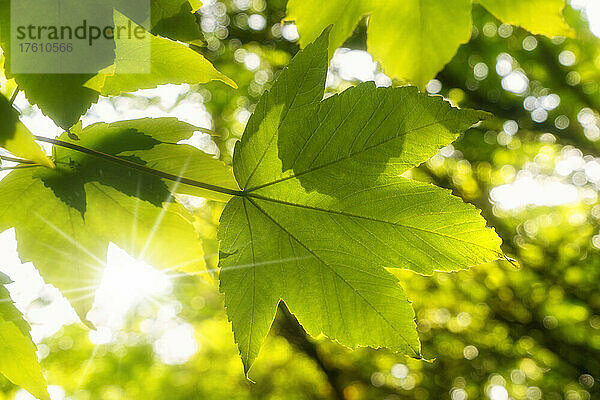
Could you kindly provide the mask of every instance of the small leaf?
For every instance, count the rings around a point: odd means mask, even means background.
[[[199,10],[202,7],[203,3],[199,0],[190,0],[187,2],[189,2],[192,8],[192,11],[195,12]]]
[[[71,131],[80,136],[81,141],[73,142],[88,147],[98,148],[98,144],[107,140],[110,132],[111,142],[118,145],[118,148],[113,147],[109,152],[137,162],[153,169],[209,184],[226,188],[234,191],[239,189],[231,168],[219,160],[190,145],[175,144],[183,140],[191,138],[198,128],[173,118],[163,118],[157,119],[148,118],[139,120],[118,122],[110,124],[99,123],[86,127],[83,131],[77,127]],[[169,180],[161,180],[171,192],[197,196],[219,201],[228,201],[232,196]],[[124,148],[123,144],[130,140],[134,148]],[[95,160],[92,170],[96,169],[100,160]],[[131,187],[138,187],[135,182]],[[139,174],[132,171],[131,174]],[[126,182],[123,186],[128,187]],[[119,176],[123,175],[117,172]]]
[[[47,385],[37,358],[37,349],[30,336],[30,327],[12,301],[5,285],[11,283],[10,279],[0,272],[0,372],[13,383],[23,388],[39,399],[44,400],[50,400],[47,390]]]
[[[403,1],[378,2],[378,7],[372,10],[369,22],[367,46],[375,59],[381,62],[384,72],[391,76],[407,80],[422,88],[453,58],[460,45],[468,42],[471,36],[471,0],[451,0],[443,2],[436,0],[406,0]]]
[[[186,83],[193,84],[204,83],[214,80],[219,80],[237,89],[235,82],[215,69],[210,62],[201,55],[185,45],[160,37],[152,36],[150,40],[151,48],[151,60],[146,60],[146,49],[137,41],[122,39],[116,39],[116,53],[115,64],[105,69],[87,83],[86,86],[100,92],[103,96],[118,95],[124,92],[131,92],[141,89],[153,88],[162,84],[179,84]],[[151,73],[139,74],[120,73],[121,70],[129,71],[133,70],[142,61],[150,61]],[[126,24],[123,15],[115,12],[115,24]]]
[[[332,25],[330,35],[329,55],[332,56],[334,51],[350,36],[356,27],[360,19],[370,11],[370,3],[365,1],[351,0],[343,3],[336,0],[332,1],[308,0],[301,1],[295,0],[289,0],[287,6],[287,11],[286,20],[295,22],[300,36],[299,42],[303,47],[312,42],[319,36],[325,27]],[[319,13],[314,11],[319,9]]]
[[[36,143],[34,138],[30,131],[19,121],[18,114],[7,99],[0,93],[0,147],[3,147],[14,155],[28,160],[33,161],[50,168],[54,168],[54,164],[45,153],[41,147]]]
[[[20,89],[24,91],[26,98],[30,103],[39,107],[43,114],[49,117],[60,127],[66,130],[75,124],[80,118],[99,97],[99,92],[83,86],[85,82],[92,78],[94,74],[17,74],[13,76]]]

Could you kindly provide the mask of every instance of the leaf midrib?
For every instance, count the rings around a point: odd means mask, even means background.
[[[407,229],[411,229],[439,236],[449,239],[454,240],[478,247],[495,253],[499,253],[495,250],[484,246],[475,242],[470,242],[466,240],[439,232],[404,224],[397,222],[388,221],[349,212],[345,211],[328,209],[311,206],[305,204],[295,203],[260,195],[253,193],[248,193],[246,197],[248,199],[252,198],[288,206],[306,209],[313,211],[322,212],[330,214],[334,214],[351,218],[356,218],[373,222],[388,224],[389,225],[402,227]],[[485,226],[483,229],[487,229]]]
[[[274,131],[270,138],[269,142],[259,160],[246,180],[244,186],[244,190],[247,190],[247,186],[251,181],[262,163],[272,145],[274,138],[278,136],[279,130],[286,118],[300,93],[301,85],[295,92],[287,108],[283,111],[276,129]],[[316,57],[312,57],[309,64],[308,68],[306,68],[299,82],[305,82],[307,74],[315,67],[313,65]],[[286,84],[287,82],[289,71],[289,67],[286,67],[282,74],[285,73]],[[270,93],[266,93],[262,96],[268,101],[268,96],[274,92],[272,88]],[[287,95],[287,85],[283,85],[284,88]],[[286,101],[284,100],[283,104],[285,105]]]

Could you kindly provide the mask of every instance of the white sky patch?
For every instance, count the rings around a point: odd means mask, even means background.
[[[212,139],[212,137],[208,134],[203,132],[195,131],[189,139],[185,139],[178,142],[178,144],[185,144],[190,145],[199,149],[203,151],[208,154],[218,157],[220,153],[220,151],[218,147]]]
[[[283,37],[287,40],[293,42],[298,40],[299,38],[299,34],[296,25],[292,23],[286,23],[282,28],[281,32]]]
[[[194,330],[193,326],[187,323],[182,323],[166,330],[154,343],[154,349],[155,353],[161,360],[164,364],[175,365],[182,364],[189,360],[198,350],[199,346],[194,335]]]
[[[64,131],[59,127],[48,117],[41,112],[38,106],[31,106],[25,96],[23,91],[20,91],[14,103],[22,113],[20,120],[34,135],[42,136],[51,138],[55,137]]]
[[[585,10],[589,23],[590,30],[595,36],[600,37],[600,2],[596,1],[589,1],[587,5]]]
[[[568,204],[573,204],[579,202],[579,193],[576,186],[562,182],[558,178],[547,176],[533,176],[529,173],[525,171],[521,171],[513,183],[501,185],[492,189],[490,193],[491,199],[495,205],[504,210],[521,210],[530,205],[537,206],[556,206]]]
[[[498,385],[492,385],[489,390],[488,393],[490,400],[507,400],[509,399],[508,392],[504,386]]]
[[[161,85],[156,88],[139,90],[129,96],[109,97],[101,97],[98,102],[94,104],[82,118],[83,127],[99,122],[109,123],[126,120],[146,118],[174,117],[198,127],[211,128],[212,120],[204,105],[202,96],[198,93],[190,93],[190,86],[185,84],[181,85],[166,84],[168,85]]]
[[[335,52],[331,62],[327,79],[327,86],[336,89],[344,81],[358,81],[363,82],[370,81],[374,81],[378,87],[386,87],[391,86],[392,80],[386,75],[379,71],[378,64],[368,52],[360,50],[353,50],[345,48],[338,48]]]
[[[66,393],[64,389],[60,386],[54,385],[48,385],[47,389],[49,396],[51,400],[66,400]],[[32,395],[23,389],[19,389],[15,395],[14,400],[36,400],[36,398]]]
[[[513,57],[506,53],[500,53],[497,58],[496,67],[496,71],[498,75],[503,77],[508,75],[513,69]]]
[[[152,297],[158,297],[170,295],[173,286],[165,274],[151,267],[143,261],[136,260],[123,250],[111,243],[108,250],[107,263],[100,285],[96,293],[95,303],[93,308],[88,315],[88,319],[98,327],[106,327],[112,330],[117,330],[124,326],[127,317],[132,310]]]
[[[260,66],[261,62],[260,58],[257,54],[253,53],[249,52],[251,53],[247,53],[246,57],[244,59],[244,64],[247,69],[251,71],[256,71]]]
[[[343,80],[351,81],[356,80],[362,81],[362,82],[375,80],[375,74],[377,66],[372,57],[368,52],[357,50],[352,50],[345,48],[339,48],[334,54],[331,64],[332,68],[336,71]]]
[[[584,14],[588,21],[590,30],[595,36],[600,37],[600,2],[597,0],[571,0],[571,6],[576,9],[583,11]]]
[[[259,14],[253,14],[249,16],[248,20],[248,24],[250,28],[256,31],[260,31],[266,27],[267,22],[265,17]]]
[[[502,78],[501,83],[503,89],[510,92],[517,94],[522,94],[528,89],[529,85],[529,80],[523,72],[519,71],[512,71],[507,75]]]
[[[32,328],[31,333],[33,340],[37,342],[58,332],[63,325],[75,323],[79,320],[71,306],[55,287],[46,284],[38,272],[31,263],[22,264],[18,256],[14,228],[0,233],[0,253],[2,257],[0,264],[0,271],[9,276],[14,282],[7,286],[11,296],[17,307],[25,316]],[[44,299],[43,303],[35,300]]]

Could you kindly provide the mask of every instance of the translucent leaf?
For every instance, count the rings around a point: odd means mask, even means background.
[[[162,84],[179,84],[186,83],[193,84],[204,83],[214,80],[219,80],[237,89],[235,82],[215,69],[210,62],[200,54],[183,44],[152,35],[150,42],[151,46],[151,73],[130,74],[126,73],[119,73],[120,70],[131,71],[146,57],[146,52],[144,47],[140,45],[139,41],[116,39],[116,52],[115,63],[101,72],[85,85],[98,91],[103,95],[118,95],[124,92],[131,92],[140,89],[152,88]],[[115,13],[115,24],[123,24],[123,15]]]
[[[74,73],[70,74],[50,73],[33,74],[13,73],[7,68],[7,76],[14,79],[30,103],[36,105],[59,126],[66,130],[72,127],[99,97],[106,75],[96,75],[100,71],[113,75],[115,63],[131,62],[138,66],[148,57],[132,59],[133,55],[142,55],[138,52],[125,53],[133,49],[123,49],[116,55],[112,51],[106,52],[94,59],[94,71],[90,73]],[[134,79],[135,75],[125,75],[122,81],[114,81],[113,85],[106,88],[103,93],[119,94],[123,91],[134,91],[141,88],[153,87],[162,83],[173,83],[177,80],[188,83],[204,83],[214,79],[221,80],[235,87],[233,81],[216,71],[206,59],[183,44],[154,36],[151,45],[156,48],[155,58],[152,64],[152,74],[141,75]],[[152,22],[151,32],[157,35],[164,35],[175,40],[200,43],[202,35],[193,12],[198,5],[198,1],[170,0],[151,0]],[[0,45],[4,50],[8,61],[6,65],[10,65],[9,45],[10,41],[10,5],[8,0],[0,0]],[[136,15],[136,10],[127,10],[128,2],[122,1],[117,8],[122,9],[127,16]],[[190,63],[178,77],[172,73],[181,69],[180,61]],[[121,85],[125,85],[127,89],[120,90]],[[87,84],[91,79],[95,83]]]
[[[34,138],[30,131],[18,120],[18,115],[16,111],[5,97],[0,94],[0,147],[3,147],[14,155],[28,160],[33,161],[50,168],[54,168],[54,164],[45,153],[41,147],[36,143]]]
[[[171,197],[171,190],[178,191],[162,178],[79,151],[56,147],[54,151],[57,166],[56,170],[32,169],[13,171],[0,182],[0,231],[15,227],[19,254],[23,262],[33,262],[47,282],[59,288],[72,303],[83,319],[90,307],[105,265],[108,243],[113,242],[134,257],[145,261],[157,268],[172,271],[205,272],[205,265],[203,249],[190,214]],[[185,145],[169,144],[167,140],[178,141],[191,136],[196,127],[170,119],[126,121],[110,124],[98,124],[82,129],[78,127],[72,129],[81,139],[73,143],[101,153],[121,157],[129,162],[144,165],[146,156],[156,167],[164,165],[163,157],[175,167],[170,151],[178,152],[179,147],[185,148],[192,162],[207,162],[206,170],[220,167],[222,172],[214,172],[212,176],[216,180],[219,175],[234,182],[230,168],[198,150]]]
[[[234,172],[244,194],[231,200],[223,212],[218,235],[220,242],[221,289],[246,371],[250,368],[271,325],[279,301],[283,301],[311,335],[324,334],[347,346],[387,347],[415,358],[421,358],[413,311],[396,279],[386,268],[405,268],[424,274],[462,269],[499,258],[501,240],[485,223],[478,210],[442,189],[400,177],[402,172],[425,161],[475,123],[488,117],[488,113],[454,108],[440,98],[420,94],[413,88],[377,88],[371,84],[364,84],[322,101],[327,67],[327,32],[297,55],[259,102],[235,151]]]
[[[37,357],[37,349],[30,336],[30,326],[23,318],[22,314],[13,304],[5,285],[11,283],[10,279],[0,272],[0,372],[13,383],[24,388],[40,400],[49,400],[46,381],[42,373]]]
[[[544,35],[549,37],[558,36],[574,36],[574,32],[566,23],[563,17],[562,12],[565,5],[565,0],[531,0],[527,1],[513,0],[479,0],[480,4],[482,5],[496,17],[506,23],[520,26],[532,33]]]
[[[287,7],[287,20],[295,21],[300,37],[300,44],[304,45],[314,40],[324,28],[332,24],[330,55],[349,37],[361,18],[368,15],[367,48],[376,60],[380,62],[385,73],[392,77],[412,82],[423,88],[453,57],[461,44],[468,42],[471,36],[471,14],[472,0],[451,0],[443,2],[436,0],[370,1],[354,0],[347,1],[337,0],[324,2],[316,0],[289,0]],[[543,34],[548,36],[571,35],[571,31],[562,18],[563,0],[537,0],[533,1],[511,0],[480,0],[482,4],[503,22],[519,25],[536,34]]]

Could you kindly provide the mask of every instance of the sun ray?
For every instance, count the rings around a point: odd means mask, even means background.
[[[81,387],[88,373],[92,363],[97,354],[99,349],[99,345],[96,345],[94,348],[90,357],[86,362],[83,370],[78,382],[77,387],[78,391]]]
[[[39,245],[48,248],[49,250],[61,255],[62,256],[67,259],[70,259],[74,261],[74,262],[78,262],[80,266],[84,266],[97,272],[102,273],[103,273],[103,268],[99,268],[91,264],[85,262],[81,262],[77,257],[64,251],[58,249],[43,242],[40,242]],[[106,267],[106,265],[103,261],[102,265]]]
[[[58,227],[53,224],[38,213],[34,211],[33,214],[39,219],[46,224],[52,229],[76,247],[95,260],[100,264],[104,266],[104,262],[79,243],[73,238],[65,232]]]
[[[155,222],[143,248],[138,257],[139,259],[143,259],[155,235],[158,230],[167,211],[167,207],[163,207],[160,212]],[[170,201],[173,197],[172,193],[176,191],[181,181],[179,179],[175,181],[173,188],[170,191],[170,193],[167,197],[164,202],[166,203]],[[191,154],[186,160],[179,172],[178,175],[180,178],[187,169],[190,162]]]
[[[141,189],[141,177],[138,177],[137,185],[136,190],[136,195],[135,200],[136,198],[134,213],[133,212],[134,217],[131,231],[130,248],[134,248],[136,240],[137,234],[136,235],[138,222],[139,213],[139,209]]]
[[[217,254],[212,254],[210,255],[206,255],[203,257],[198,258],[191,260],[169,267],[165,269],[161,269],[162,272],[168,273],[172,271],[180,269],[190,265],[192,265],[200,261],[205,260]]]
[[[81,301],[86,300],[91,297],[94,297],[95,295],[95,293],[92,293],[82,296],[69,300],[70,303],[73,304],[77,303]]]
[[[86,291],[95,291],[98,287],[98,285],[89,285],[91,286],[76,288],[67,290],[63,290],[60,292],[64,294],[67,293],[74,293]]]
[[[229,267],[227,267],[227,270],[234,270],[251,268],[257,266],[279,264],[279,263],[288,262],[302,260],[313,258],[312,256],[306,256],[302,257],[297,257],[275,260],[260,262],[246,264],[242,264]],[[169,274],[170,277],[177,277],[194,276],[216,272],[220,270],[220,268],[216,268],[212,269],[208,269],[204,271],[191,272],[187,273],[183,272],[181,273]]]

